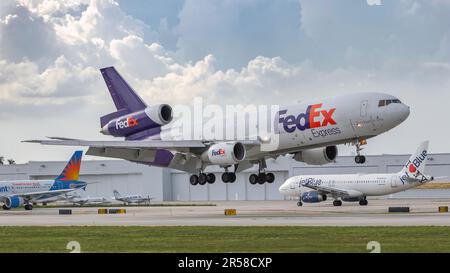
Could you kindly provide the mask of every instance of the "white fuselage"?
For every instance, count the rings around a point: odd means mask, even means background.
[[[289,179],[281,186],[279,190],[283,195],[288,196],[297,197],[306,192],[314,191],[313,189],[303,186],[306,183],[313,186],[319,186],[340,189],[347,191],[350,198],[354,198],[372,196],[380,196],[387,195],[403,191],[422,185],[419,181],[403,183],[400,179],[400,174],[358,174],[338,175],[300,176],[296,176]]]
[[[75,198],[70,198],[68,201],[72,203],[80,205],[91,204],[101,204],[110,202],[105,198],[103,197],[73,197]]]
[[[4,181],[0,182],[0,196],[8,196],[21,194],[25,193],[42,192],[50,190],[54,184],[55,180],[22,180],[20,181]]]
[[[124,202],[127,203],[138,203],[149,202],[150,200],[150,198],[148,197],[137,195],[130,195],[132,196],[128,196],[117,198],[118,197],[114,198],[118,201]]]
[[[193,135],[200,136],[199,139],[216,140],[231,140],[229,132],[239,132],[244,134],[245,140],[256,140],[257,138],[270,139],[270,141],[247,151],[246,159],[250,160],[260,158],[265,155],[277,155],[295,152],[313,148],[347,143],[362,138],[367,139],[383,133],[395,127],[408,118],[410,111],[409,107],[401,102],[393,96],[381,93],[356,93],[358,94],[345,95],[331,98],[321,99],[284,106],[279,106],[279,110],[270,116],[270,120],[253,118],[259,123],[247,123],[255,126],[241,131],[235,121],[243,120],[238,116],[216,120],[211,123],[222,122],[217,124],[218,128],[224,128],[223,134],[214,135],[220,139],[212,139],[205,135],[205,126],[201,127],[194,125],[189,127],[204,129],[203,134],[194,131]],[[185,128],[180,128],[187,125],[176,123],[163,126],[160,134],[151,138],[166,140],[182,139],[186,140]],[[264,134],[255,127],[261,127],[261,123],[272,124],[272,130],[267,130]],[[389,100],[393,102],[388,105],[380,106],[381,100]],[[244,139],[234,136],[238,134],[230,133],[238,142]]]

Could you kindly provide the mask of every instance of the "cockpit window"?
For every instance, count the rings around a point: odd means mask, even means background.
[[[401,104],[402,103],[399,99],[395,99],[393,100],[380,100],[379,103],[379,107],[382,107],[387,106],[393,103],[397,104]]]

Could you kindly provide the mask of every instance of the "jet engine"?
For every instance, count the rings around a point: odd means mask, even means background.
[[[309,165],[324,165],[333,162],[336,158],[338,154],[338,150],[336,146],[328,146],[328,147],[312,149],[302,151],[294,154],[294,158],[296,161],[303,162]]]
[[[224,142],[211,145],[207,151],[206,151],[201,155],[201,159],[205,162],[211,163],[217,165],[224,166],[228,166],[236,164],[245,159],[246,155],[246,151],[245,147],[242,143],[238,142]]]
[[[171,122],[173,117],[173,113],[172,109],[169,105],[165,104],[160,104],[158,105],[153,105],[148,107],[143,110],[121,116],[111,120],[102,128],[101,132],[106,135],[111,135],[117,137],[126,137],[143,131],[160,127],[167,124]]]
[[[24,205],[24,199],[20,197],[13,196],[11,197],[7,197],[4,202],[4,206],[8,209],[20,207],[20,206]]]
[[[306,192],[301,195],[301,200],[306,203],[316,203],[328,200],[326,195],[321,195],[316,191],[309,191],[311,192]]]

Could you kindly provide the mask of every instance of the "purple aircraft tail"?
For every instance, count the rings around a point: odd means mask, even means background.
[[[116,118],[130,113],[139,111],[145,109],[147,106],[143,100],[139,97],[133,89],[121,76],[114,67],[108,67],[100,69],[100,70],[116,107],[118,111],[109,114],[105,116],[101,117],[101,127],[105,126],[108,122]]]

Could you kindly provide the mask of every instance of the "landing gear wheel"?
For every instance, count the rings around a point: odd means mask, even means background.
[[[366,157],[364,156],[358,155],[360,156],[356,156],[355,159],[355,163],[360,164],[364,164],[366,161]]]
[[[198,176],[194,174],[195,175],[191,175],[190,178],[190,184],[194,186],[198,184],[199,183],[198,179],[199,181],[199,177]]]
[[[333,201],[333,206],[337,206],[336,207],[342,206],[342,201],[338,200],[334,200],[336,201]]]
[[[258,183],[258,176],[255,174],[251,174],[249,178],[249,180],[250,184],[254,185]]]
[[[297,206],[300,207],[303,205],[302,202],[298,201],[300,202],[297,202]]]
[[[258,183],[262,185],[263,184],[267,181],[267,175],[264,173],[259,173],[258,176]]]
[[[3,205],[3,209],[6,210],[10,210],[10,208],[5,205]]]
[[[198,183],[201,185],[205,185],[207,182],[207,175],[203,173],[201,173],[200,175],[199,173],[198,179]]]
[[[228,182],[230,183],[234,183],[236,180],[236,174],[234,173],[228,173]]]
[[[33,209],[33,205],[29,204],[26,204],[25,206],[25,210],[32,210]]]
[[[269,183],[273,183],[275,180],[275,175],[272,173],[267,173],[267,182]]]
[[[224,183],[228,183],[229,181],[229,173],[226,172],[222,174],[222,180]]]
[[[216,177],[213,173],[209,173],[208,175],[207,173],[207,181],[209,184],[213,184],[215,182],[216,178]]]
[[[360,200],[359,203],[360,206],[367,206],[368,205],[368,201],[366,200]]]

